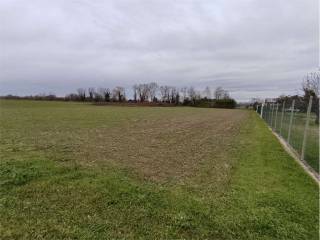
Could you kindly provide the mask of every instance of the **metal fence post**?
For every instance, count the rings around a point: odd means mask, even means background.
[[[276,107],[275,122],[274,120],[275,124],[274,125],[274,129],[276,132],[277,123],[278,109],[279,105],[277,102]]]
[[[265,105],[265,109],[264,113],[265,111],[265,116],[264,117],[267,124],[268,114],[268,103],[266,103]]]
[[[293,100],[292,103],[291,109],[291,113],[289,127],[287,141],[290,145],[291,130],[292,128],[293,116],[294,110],[295,100]]]
[[[305,151],[307,140],[307,134],[309,126],[310,115],[311,111],[312,103],[313,96],[310,96],[307,112],[307,117],[305,125],[303,140],[302,145],[301,156],[301,160],[304,160],[305,156]]]
[[[264,108],[264,104],[263,102],[261,106],[261,110],[260,115],[262,119],[263,117],[263,112]]]
[[[282,137],[281,133],[282,135],[282,129],[284,116],[285,106],[285,101],[283,102],[282,111],[281,118],[280,127],[280,131],[279,132]]]
[[[268,116],[267,123],[269,126],[271,115],[271,103],[269,103],[268,106]]]
[[[274,109],[274,105],[276,104],[272,103],[272,108],[271,119],[270,123],[271,129],[273,126],[273,121]]]

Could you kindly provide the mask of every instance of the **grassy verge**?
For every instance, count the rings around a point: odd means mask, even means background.
[[[311,117],[309,123],[309,128],[307,132],[307,139],[305,153],[305,159],[310,166],[317,172],[319,172],[319,125],[314,123],[316,118],[315,114],[311,114]],[[290,140],[290,145],[296,150],[299,155],[302,151],[302,145],[306,120],[306,113],[295,113],[293,119],[291,135]],[[285,112],[281,132],[280,134],[281,119],[281,112],[277,112],[279,113],[273,117],[278,116],[273,122],[273,127],[277,126],[276,127],[275,131],[281,135],[285,139],[287,140],[288,136],[290,117],[290,112]]]
[[[319,217],[318,186],[314,182],[282,148],[275,137],[269,131],[266,127],[265,123],[260,119],[253,117],[251,124],[253,124],[241,133],[238,155],[239,163],[232,178],[231,190],[227,195],[227,207],[223,208],[221,215],[225,217],[221,222],[225,222],[226,239],[232,238],[237,239],[318,239],[319,225],[318,227]]]
[[[15,134],[6,130],[1,131],[7,138],[1,148],[0,177],[0,235],[2,239],[179,239],[318,239],[319,222],[318,187],[313,181],[283,149],[267,128],[264,122],[253,113],[247,112],[248,116],[232,142],[228,142],[231,146],[220,152],[213,148],[211,158],[216,160],[203,162],[199,170],[183,181],[155,181],[151,178],[144,179],[131,171],[136,165],[124,168],[112,164],[92,166],[78,164],[75,159],[67,163],[58,161],[65,154],[72,155],[71,151],[54,153],[57,148],[48,146],[45,151],[17,143]],[[232,164],[228,179],[219,182],[220,175],[214,172],[217,160]],[[203,110],[186,109],[179,113],[174,110],[166,109],[161,111],[169,111],[172,115],[182,114],[183,118],[191,111],[196,114]],[[97,117],[86,122],[82,127],[95,126],[102,120]],[[82,114],[93,111],[88,105],[84,109],[81,105]],[[150,116],[146,112],[144,117],[158,116],[151,108]],[[135,112],[131,112],[123,118],[132,118],[136,117]],[[12,120],[14,113],[10,111],[5,115]],[[45,129],[46,125],[38,118],[39,126]],[[114,109],[120,117],[123,109]],[[110,117],[113,128],[118,123]],[[223,186],[215,187],[217,181]],[[221,153],[225,158],[216,157]],[[22,126],[17,134],[22,134]],[[105,110],[99,109],[99,115]],[[12,126],[12,121],[5,123]],[[81,125],[79,120],[75,125]],[[169,178],[173,176],[170,171]],[[142,111],[138,109],[131,111]]]

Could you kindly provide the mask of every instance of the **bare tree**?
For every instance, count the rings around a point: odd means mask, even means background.
[[[304,93],[304,100],[305,104],[303,105],[307,106],[307,104],[311,96],[313,96],[313,102],[311,110],[313,112],[316,114],[316,121],[315,119],[316,124],[319,124],[319,99],[320,79],[320,71],[316,72],[310,73],[307,75],[306,75],[303,81],[302,86]]]
[[[89,89],[88,87],[88,92],[90,101],[92,101],[94,97],[95,91],[95,89],[91,87]]]
[[[99,87],[98,92],[102,98],[105,102],[109,102],[111,97],[111,93],[109,89],[107,88],[100,88]]]
[[[230,99],[230,95],[228,91],[226,90],[225,90],[223,95],[223,99]]]
[[[178,89],[175,87],[170,87],[169,90],[169,96],[170,94],[169,102],[172,103],[178,104],[179,103],[179,99],[180,97]]]
[[[161,86],[160,89],[161,100],[164,102],[170,102],[170,87],[165,85],[166,86]]]
[[[112,96],[113,100],[118,101],[120,102],[125,101],[125,89],[122,87],[118,86],[114,88],[112,94]]]
[[[187,98],[187,90],[188,88],[187,87],[183,87],[180,89],[183,99],[184,102]]]
[[[177,106],[180,102],[180,94],[178,90],[177,89],[175,96],[175,104],[177,104]]]
[[[225,99],[229,99],[230,97],[229,92],[225,90],[221,87],[217,87],[214,94],[215,95],[215,99],[218,100]]]
[[[320,71],[316,72],[313,72],[308,74],[304,77],[302,85],[304,91],[305,89],[313,91],[316,96],[317,94],[318,98],[320,94],[319,92],[320,88]]]
[[[188,94],[190,98],[190,100],[191,100],[193,104],[195,104],[197,99],[197,94],[194,88],[195,87],[190,87],[188,90]]]
[[[208,99],[211,99],[211,90],[209,86],[207,86],[204,91],[204,97]]]
[[[148,84],[148,89],[150,100],[151,102],[152,100],[152,102],[156,100],[156,96],[158,88],[158,87],[157,83],[153,82],[152,82]]]
[[[65,96],[65,100],[70,101],[75,101],[79,100],[79,94],[70,93],[72,94],[68,94]]]
[[[133,93],[134,101],[137,102],[138,89],[138,85],[136,83],[133,87]]]
[[[201,100],[201,92],[200,91],[196,91],[196,96],[195,97],[196,101],[199,100]]]
[[[140,101],[142,102],[149,101],[155,101],[158,88],[158,85],[155,83],[153,82],[151,83],[135,85],[134,86],[134,91],[135,97],[138,96]]]
[[[148,100],[149,92],[149,88],[148,84],[140,84],[138,85],[137,86],[137,92],[140,102],[144,102]]]
[[[86,90],[82,88],[78,88],[77,90],[78,96],[81,101],[85,101],[86,97]]]
[[[111,98],[111,92],[109,88],[107,88],[105,92],[104,97],[106,102],[110,102]]]
[[[248,102],[247,107],[252,106],[254,110],[257,110],[260,104],[261,105],[264,101],[264,100],[260,98],[251,98],[249,104]]]
[[[103,101],[103,94],[100,94],[102,93],[98,90],[99,91],[95,91],[94,94],[94,101],[97,102]]]
[[[220,100],[218,99],[222,99],[224,92],[223,88],[222,87],[218,87],[215,89],[214,96],[215,94],[215,99]]]

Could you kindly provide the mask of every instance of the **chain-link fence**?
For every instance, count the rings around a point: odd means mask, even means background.
[[[257,111],[260,115],[274,131],[278,134],[295,150],[297,155],[317,172],[319,173],[319,102],[311,97],[310,97],[309,101],[302,101],[300,98],[283,101],[270,101],[258,106]]]

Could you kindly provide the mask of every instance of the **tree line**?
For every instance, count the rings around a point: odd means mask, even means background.
[[[208,86],[203,90],[198,90],[193,87],[183,87],[179,88],[174,86],[164,85],[159,86],[158,84],[154,82],[138,84],[133,85],[130,94],[132,98],[127,98],[127,92],[125,88],[120,86],[117,86],[111,89],[102,87],[98,88],[91,87],[87,88],[79,88],[73,93],[68,94],[64,97],[58,97],[51,93],[49,94],[40,94],[33,96],[28,96],[22,97],[10,95],[5,96],[1,98],[14,99],[23,99],[46,100],[83,101],[81,102],[122,103],[134,103],[138,104],[143,103],[178,105],[182,105],[204,107],[211,107],[232,108],[236,107],[236,101],[230,97],[229,92],[221,87],[218,87],[213,90]]]
[[[132,90],[132,98],[127,100],[127,96],[125,88],[118,86],[112,89],[106,88],[98,88],[96,89],[91,87],[87,89],[83,88],[78,88],[76,92],[66,95],[65,100],[82,101],[109,102],[125,102],[127,101],[139,103],[140,102],[150,102],[157,103],[159,102],[173,104],[195,104],[202,100],[231,100],[229,92],[220,87],[216,88],[213,92],[208,86],[203,91],[199,91],[192,87],[184,87],[180,88],[172,86],[167,85],[159,86],[156,82],[147,83],[137,84],[133,85]]]

